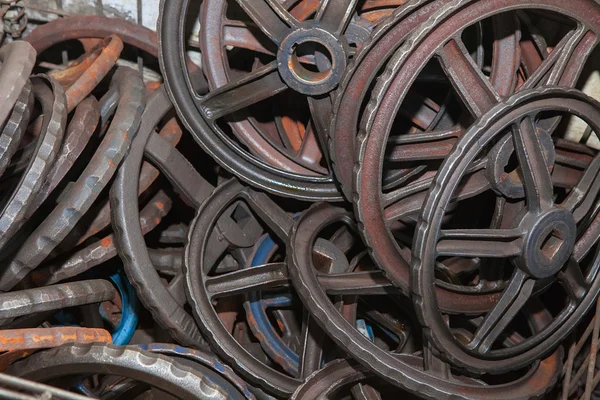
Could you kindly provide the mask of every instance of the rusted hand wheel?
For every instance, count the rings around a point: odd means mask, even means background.
[[[385,190],[382,183],[384,160],[390,161],[390,154],[402,157],[403,146],[419,143],[433,144],[456,134],[449,142],[454,143],[464,130],[487,115],[487,111],[503,101],[510,92],[502,93],[493,83],[494,75],[482,72],[463,41],[465,32],[479,22],[494,24],[489,18],[515,12],[520,21],[528,14],[548,18],[558,12],[571,17],[558,19],[563,23],[567,22],[564,36],[557,38],[551,54],[546,44],[543,63],[515,83],[517,93],[532,87],[556,84],[573,87],[596,43],[597,21],[589,16],[598,12],[597,2],[584,1],[573,7],[552,2],[490,2],[455,2],[439,10],[424,24],[412,34],[411,39],[398,49],[387,65],[366,109],[356,154],[358,166],[355,170],[355,210],[362,236],[376,264],[385,271],[392,282],[407,293],[410,291],[410,257],[403,256],[398,242],[390,232],[396,230],[399,223],[409,227],[400,228],[409,239],[402,245],[411,247],[414,222],[436,170],[452,146],[435,153],[436,163],[406,184],[394,190]],[[427,63],[437,65],[440,73],[452,88],[461,116],[457,125],[451,130],[409,134],[389,139],[400,106]],[[469,179],[462,182],[453,195],[458,200],[469,198],[486,191],[492,184],[481,160],[477,160],[468,167]],[[569,173],[564,170],[564,151],[560,150],[556,163],[561,165],[553,179],[554,184],[564,187],[567,182],[572,189],[582,171],[569,161]],[[496,303],[505,278],[497,278],[497,289],[489,286],[482,292],[486,310]],[[439,297],[441,292],[447,292],[449,296],[456,295],[457,291],[439,285],[438,298],[442,307],[451,308],[446,297]],[[547,118],[540,124],[550,137],[557,124],[557,118]],[[477,294],[477,288],[462,288],[460,292]],[[566,149],[574,144],[564,144],[564,140],[555,144]],[[523,32],[531,29],[525,24],[516,24]],[[511,151],[502,155],[505,162],[509,162]],[[551,139],[545,143],[553,147]],[[503,180],[505,187],[511,181]],[[521,75],[523,71],[512,71]],[[546,162],[554,164],[550,158]],[[503,173],[495,175],[503,178]]]
[[[179,114],[202,147],[225,168],[251,184],[270,192],[300,199],[338,201],[341,197],[328,167],[326,147],[331,105],[328,95],[339,85],[351,54],[355,51],[350,45],[359,45],[368,37],[372,22],[367,19],[353,18],[357,0],[331,1],[303,1],[298,4],[263,1],[259,2],[210,0],[202,3],[200,42],[204,66],[211,88],[210,93],[199,93],[192,84],[194,78],[179,61],[184,50],[185,16],[190,12],[191,4],[184,0],[165,0],[161,6],[161,20],[159,32],[162,53],[161,60],[166,82]],[[228,60],[228,45],[243,62],[245,51],[250,50],[251,73],[241,73],[231,68],[232,60]],[[269,115],[264,122],[255,113],[261,109],[279,108],[274,119]],[[375,19],[372,5],[363,12]],[[226,12],[243,16],[238,19],[226,17]],[[388,10],[393,3],[386,2]]]

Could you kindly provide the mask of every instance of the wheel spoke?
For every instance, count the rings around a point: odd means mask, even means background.
[[[405,187],[394,190],[383,195],[383,204],[387,216],[391,214],[398,215],[398,213],[394,213],[392,212],[394,208],[398,207],[406,209],[405,203],[409,203],[413,204],[420,201],[423,202],[424,198],[424,195],[433,181],[433,174],[429,174]],[[415,207],[414,206],[410,209],[414,211]]]
[[[319,7],[316,13],[315,20],[326,26],[334,29],[334,33],[339,34],[343,33],[353,14],[358,0],[321,0]]]
[[[208,239],[208,243],[206,247],[207,251],[204,257],[204,267],[210,270],[217,262],[225,252],[229,249],[230,243],[226,240],[222,240],[222,236],[218,229],[214,229],[211,233]]]
[[[416,144],[398,145],[391,148],[386,155],[386,162],[405,162],[427,160],[432,160],[443,159],[450,153],[456,142],[456,138],[452,138],[448,139],[439,139],[428,142]]]
[[[289,234],[294,222],[292,218],[283,210],[268,196],[262,193],[254,192],[244,192],[244,196],[248,205],[257,216],[259,220],[265,223],[277,237],[285,241],[288,239]]]
[[[438,256],[456,256],[473,258],[477,257],[496,258],[504,258],[518,256],[521,252],[523,236],[522,232],[516,229],[465,229],[463,230],[444,230],[440,232],[440,238],[436,248]]]
[[[168,249],[147,249],[155,269],[155,270],[162,274],[174,277],[181,272],[183,261],[183,253],[180,249],[174,248]]]
[[[384,197],[385,217],[387,221],[395,221],[402,217],[420,210],[421,209],[431,183],[433,179],[425,179],[421,182],[417,182],[413,192],[403,188],[391,193]],[[462,180],[452,200],[454,201],[467,199],[488,190],[490,186],[489,181],[485,174],[484,170],[480,169],[471,172],[467,177]]]
[[[322,98],[309,98],[308,102],[310,110],[316,138],[321,149],[327,149],[328,134],[329,126],[329,120],[332,110],[332,105],[329,97],[324,97]],[[326,157],[327,164],[329,165],[330,161],[329,160],[328,153],[325,151],[320,154]]]
[[[515,13],[501,13],[503,14],[493,16],[492,20],[494,36],[493,55],[490,80],[500,96],[505,97],[511,95],[514,91],[517,81],[518,70],[520,65],[519,60],[520,55],[519,48],[519,42],[521,37],[519,20]]]
[[[145,150],[145,154],[154,165],[160,165],[160,171],[173,185],[178,193],[191,205],[198,209],[215,188],[201,176],[190,162],[172,145],[164,138],[156,133],[152,133],[146,144]]]
[[[199,104],[207,116],[211,120],[215,120],[239,110],[250,106],[275,95],[287,89],[287,85],[282,80],[278,72],[276,62],[273,62],[251,73],[246,75],[237,81],[228,84],[210,93],[208,96],[198,99]]]
[[[224,46],[229,46],[246,49],[260,53],[270,55],[275,55],[277,50],[276,46],[265,46],[265,44],[258,39],[265,36],[255,28],[253,29],[245,25],[244,23],[236,21],[227,21],[223,27]],[[261,35],[258,38],[257,35]]]
[[[551,207],[553,203],[553,186],[550,174],[534,124],[534,120],[530,117],[526,117],[517,125],[513,126],[513,138],[515,151],[520,165],[521,173],[524,184],[527,204],[530,210],[539,211]]]
[[[289,283],[287,275],[287,265],[284,263],[273,263],[244,269],[210,278],[206,280],[206,288],[208,293],[210,293],[211,298],[215,298],[234,295],[258,290],[286,285]]]
[[[451,39],[442,49],[440,55],[442,67],[457,93],[469,111],[474,117],[478,118],[500,101],[500,97],[496,91],[492,86],[488,78],[483,74],[469,54],[463,43],[456,39]]]
[[[319,165],[323,156],[314,130],[310,123],[306,129],[305,135],[302,141],[302,144],[297,156],[300,159],[309,167],[316,172],[323,173],[327,172]]]
[[[468,345],[469,349],[476,350],[480,353],[486,353],[493,345],[508,325],[520,311],[532,294],[535,283],[534,279],[528,279],[527,275],[519,269],[517,269],[509,284],[496,304],[487,314],[482,323],[477,330],[474,337]]]
[[[318,277],[319,282],[328,295],[339,295],[343,296],[364,295],[387,295],[395,293],[399,294],[399,290],[394,287],[384,275],[382,271],[368,271],[366,272],[357,272],[330,274],[319,274]]]
[[[302,331],[302,342],[300,358],[300,365],[298,373],[300,379],[305,379],[320,368],[323,350],[323,344],[325,336],[321,329],[307,311],[304,312]]]
[[[542,63],[523,85],[520,90],[531,89],[543,85],[557,85],[571,87],[576,84],[583,68],[590,55],[597,43],[598,39],[594,33],[581,25],[574,30],[567,34]]]
[[[276,0],[236,0],[248,15],[265,34],[275,43],[279,45],[290,32],[298,26],[298,21]]]
[[[434,131],[419,133],[413,133],[391,137],[388,141],[388,147],[412,144],[428,144],[443,139],[447,140],[448,139],[457,138],[462,134],[462,129],[458,125],[449,129],[441,131]]]
[[[600,190],[600,153],[592,161],[587,168],[577,184],[571,191],[561,206],[567,210],[573,213],[576,222],[581,221],[587,214],[592,207]]]
[[[588,291],[588,285],[578,262],[571,258],[564,269],[558,274],[558,280],[567,293],[571,300],[578,303]]]

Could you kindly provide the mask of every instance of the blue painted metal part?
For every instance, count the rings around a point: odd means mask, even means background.
[[[363,319],[358,319],[356,322],[356,326],[358,331],[366,337],[372,342],[374,341],[374,335],[372,327],[369,325],[367,325],[366,321]]]
[[[284,342],[270,321],[266,310],[269,308],[277,308],[290,307],[292,299],[290,295],[283,295],[271,298],[262,296],[260,292],[253,292],[248,294],[248,302],[243,305],[246,310],[248,323],[254,335],[259,341],[263,350],[270,358],[276,362],[288,373],[293,376],[297,376],[299,368],[300,359],[299,355]],[[271,256],[276,249],[277,245],[269,236],[265,236],[260,241],[255,255],[251,264],[252,267],[263,265],[269,263]],[[362,319],[357,322],[357,328],[363,328],[365,333],[370,340],[374,340],[373,328]]]
[[[378,327],[381,331],[393,341],[399,345],[401,342],[401,337],[400,337],[395,333],[389,330],[383,326],[378,324],[374,322],[373,325]],[[369,327],[371,330],[372,333],[372,328]]]
[[[253,292],[248,295],[248,302],[244,304],[247,315],[248,323],[255,336],[259,341],[263,349],[267,355],[281,366],[285,371],[293,376],[297,375],[300,361],[297,353],[289,347],[285,343],[276,331],[268,317],[266,310],[269,308],[287,307],[291,306],[291,296],[287,295],[269,298],[263,298],[260,292]],[[262,238],[257,251],[252,261],[252,267],[259,266],[268,263],[271,255],[276,248],[276,243],[269,237],[267,236]]]
[[[122,307],[122,311],[119,324],[115,330],[111,332],[113,344],[120,345],[126,345],[131,341],[138,323],[138,316],[140,308],[140,304],[134,288],[129,282],[121,267],[116,272],[112,273],[109,278],[117,288],[121,297]],[[67,326],[76,325],[76,321],[72,314],[61,311],[54,315],[54,317],[60,325]],[[103,319],[109,321],[109,319],[100,305],[99,312]],[[94,272],[89,276],[96,277],[98,273]]]
[[[111,275],[110,278],[119,291],[121,297],[122,307],[121,319],[117,328],[112,332],[113,344],[120,345],[127,345],[133,336],[138,323],[138,316],[140,305],[135,290],[126,277],[120,268],[119,271]],[[102,309],[100,309],[102,314]]]
[[[91,398],[93,398],[95,397],[93,393],[87,388],[83,382],[83,381],[80,380],[75,384],[74,389],[78,391],[80,393]]]

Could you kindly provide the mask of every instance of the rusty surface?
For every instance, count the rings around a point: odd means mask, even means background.
[[[69,64],[67,67],[61,70],[53,71],[49,72],[49,75],[56,80],[66,89],[75,83],[75,82],[94,62],[100,55],[103,49],[99,48],[92,48],[83,55]]]
[[[9,330],[4,330],[0,331],[0,351],[28,351],[32,350],[56,347],[69,343],[112,343],[112,338],[109,332],[103,329],[98,329],[74,327],[58,327],[54,328],[37,328]]]
[[[123,44],[121,40],[118,36],[113,34],[102,41],[98,46],[91,50],[92,54],[100,50],[100,54],[78,78],[70,85],[66,91],[68,111],[72,111],[83,99],[87,97],[104,78],[109,71],[114,67],[123,49]]]
[[[600,7],[596,0],[286,0],[163,0],[157,33],[130,22],[99,16],[67,16],[39,26],[19,41],[0,45],[0,127],[0,353],[0,369],[99,398],[153,397],[157,390],[174,398],[255,399],[307,398],[386,400],[402,396],[440,400],[506,400],[531,398],[592,399],[599,395],[600,271],[598,244],[600,229],[600,103],[583,92],[597,92]],[[0,12],[11,34],[24,10],[0,0]],[[116,342],[151,343],[138,348],[88,343]],[[31,76],[33,70],[49,71],[47,76]]]
[[[121,97],[114,119],[107,133],[94,156],[65,198],[37,228],[14,258],[10,266],[0,279],[5,281],[5,290],[12,288],[32,270],[39,265],[73,228],[75,224],[92,205],[99,195],[102,189],[108,184],[121,161],[126,155],[133,136],[139,127],[140,119],[144,106],[143,93],[144,89],[141,78],[136,72],[127,68],[119,68],[111,84],[118,89]],[[45,241],[38,238],[54,237],[50,245]]]
[[[36,29],[23,39],[30,43],[39,54],[55,45],[69,40],[78,39],[101,39],[115,34],[124,42],[140,49],[156,57],[158,54],[157,37],[156,33],[144,27],[121,19],[98,16],[72,16],[74,17],[60,18],[43,25]]]
[[[81,274],[117,256],[114,233],[99,240],[72,254],[67,260],[60,263],[51,263],[50,265],[32,272],[31,277],[35,285],[42,286],[54,284]],[[161,191],[144,207],[140,213],[140,227],[144,235],[156,228],[171,209],[171,200],[165,193]]]
[[[108,202],[98,213],[90,225],[86,232],[82,234],[77,243],[77,244],[81,244],[90,237],[105,229],[110,223],[110,204]],[[159,176],[160,172],[148,162],[143,162],[138,185],[138,191],[140,195],[146,191]],[[168,142],[174,146],[176,146],[182,135],[182,130],[176,119],[170,119],[159,132],[159,135],[165,138]]]

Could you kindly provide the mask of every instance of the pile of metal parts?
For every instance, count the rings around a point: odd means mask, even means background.
[[[361,399],[600,399],[600,301],[600,103],[588,94],[600,68],[600,2],[586,0],[162,0],[157,33],[123,20],[94,16],[71,16],[54,20],[0,49],[0,398],[47,399]]]

